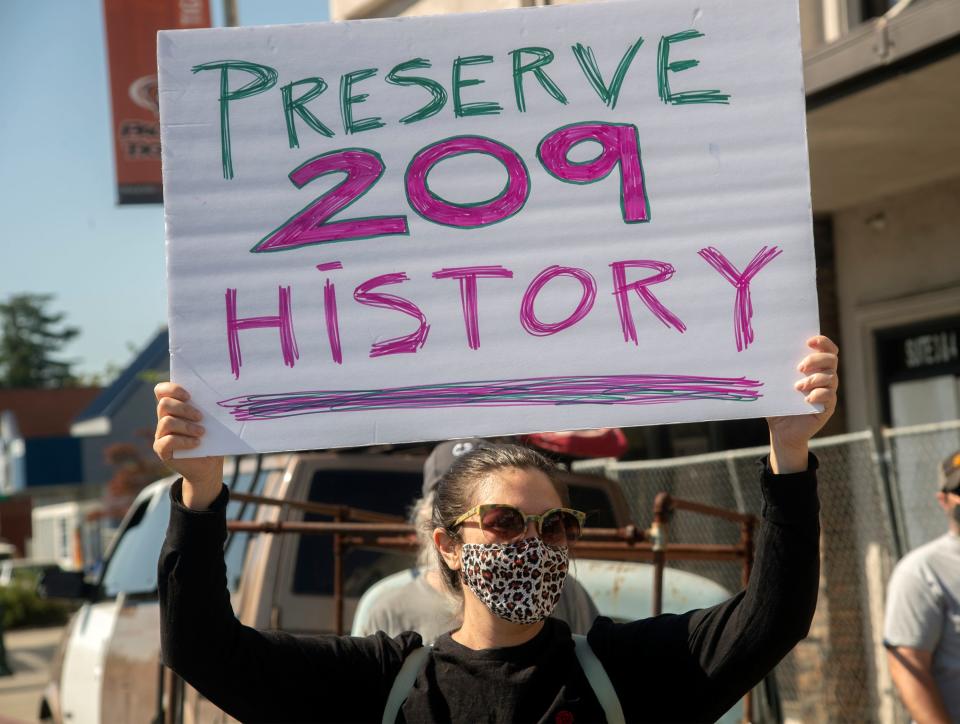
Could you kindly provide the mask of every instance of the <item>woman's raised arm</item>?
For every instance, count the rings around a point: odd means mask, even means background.
[[[201,510],[207,509],[220,493],[222,485],[223,469],[223,457],[173,458],[177,451],[196,449],[206,429],[201,425],[202,413],[190,403],[190,394],[181,386],[172,382],[164,382],[155,386],[157,425],[153,447],[157,455],[172,469],[184,478],[182,492],[183,504],[190,509]]]

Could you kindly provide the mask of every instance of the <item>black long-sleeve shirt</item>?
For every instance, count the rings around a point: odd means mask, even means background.
[[[224,560],[226,487],[207,511],[193,511],[182,506],[179,482],[173,486],[170,522],[159,565],[163,661],[215,704],[241,721],[286,722],[380,721],[391,686],[406,656],[421,645],[420,635],[410,632],[391,638],[382,633],[367,637],[333,636],[296,637],[282,632],[262,632],[243,625],[234,617],[227,589]],[[588,642],[610,676],[628,721],[715,721],[762,678],[807,632],[815,609],[819,574],[819,530],[814,457],[808,472],[776,476],[765,468],[761,480],[764,504],[752,577],[747,589],[720,605],[679,615],[663,615],[621,625],[601,616],[588,633]],[[410,722],[603,722],[603,712],[577,662],[568,628],[560,621],[548,618],[541,632],[521,646],[475,651],[460,645],[447,634],[439,638],[397,720]]]

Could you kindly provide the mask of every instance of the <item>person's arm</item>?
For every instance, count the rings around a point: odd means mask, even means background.
[[[704,678],[703,700],[710,707],[702,710],[717,718],[758,683],[799,642],[806,637],[815,612],[819,585],[819,505],[816,493],[816,460],[810,455],[808,470],[776,476],[767,464],[762,475],[763,511],[757,537],[754,563],[747,589],[722,605],[692,613],[687,626],[689,650]]]
[[[628,720],[642,713],[650,721],[715,721],[755,685],[807,634],[815,610],[819,583],[819,528],[815,470],[777,476],[766,466],[763,475],[764,512],[757,532],[755,561],[747,588],[720,605],[679,615],[669,614],[625,624],[613,624],[609,619],[599,618],[587,638],[608,672],[621,699]],[[661,692],[654,700],[642,692]]]
[[[709,681],[707,699],[713,707],[712,713],[718,716],[760,681],[808,632],[816,607],[819,584],[819,503],[816,491],[816,460],[809,452],[809,440],[826,424],[836,408],[838,383],[838,347],[825,336],[817,336],[806,342],[813,351],[798,364],[797,370],[806,376],[794,385],[808,403],[824,407],[819,413],[768,418],[771,451],[762,476],[763,508],[753,570],[746,591],[725,604],[693,615],[689,624],[691,651]]]
[[[164,663],[220,708],[241,721],[367,721],[380,718],[388,691],[406,653],[421,643],[411,637],[396,641],[383,636],[360,638],[329,636],[302,638],[279,632],[261,632],[241,624],[235,617],[228,592],[223,549],[227,533],[225,514],[229,493],[219,478],[223,458],[172,459],[173,451],[197,447],[189,438],[199,439],[203,431],[195,427],[199,414],[189,403],[186,391],[170,382],[157,386],[158,422],[155,449],[168,464],[186,477],[172,486],[170,522],[158,564],[162,658]]]
[[[941,695],[932,673],[932,653],[921,649],[900,646],[887,648],[887,657],[892,678],[903,702],[913,719],[919,724],[950,724],[950,720]]]
[[[757,538],[755,560],[747,589],[718,606],[677,616],[668,615],[618,626],[601,618],[588,637],[600,660],[608,667],[618,692],[629,699],[639,677],[648,682],[650,690],[662,691],[665,709],[649,712],[650,703],[637,702],[654,719],[669,721],[714,721],[763,678],[807,634],[816,606],[819,582],[819,504],[816,492],[816,459],[808,453],[808,441],[831,416],[836,404],[837,376],[837,348],[826,337],[815,337],[807,343],[814,350],[797,368],[807,376],[796,385],[807,401],[824,405],[822,413],[768,419],[772,451],[764,466],[761,482],[764,502]],[[638,662],[637,651],[650,651],[651,662]]]
[[[927,569],[923,551],[914,551],[897,564],[888,584],[884,626],[884,644],[887,650],[887,659],[893,680],[904,704],[916,721],[921,723],[950,721],[942,696],[932,675],[932,659],[943,632],[942,594],[937,578]]]
[[[379,717],[392,681],[409,647],[383,636],[364,638],[325,636],[302,638],[279,632],[262,632],[241,624],[234,616],[227,587],[223,548],[226,537],[225,510],[228,498],[225,486],[206,511],[193,511],[182,504],[180,481],[171,488],[171,518],[158,566],[161,624],[161,646],[164,663],[220,708],[241,721],[327,721],[366,720]]]

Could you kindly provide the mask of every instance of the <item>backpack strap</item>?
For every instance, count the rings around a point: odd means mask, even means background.
[[[427,664],[433,644],[428,644],[411,652],[405,659],[389,693],[382,720],[382,724],[394,724],[398,714],[414,685],[417,677]]]
[[[602,664],[590,647],[585,635],[572,634],[575,647],[575,652],[580,665],[595,695],[604,711],[607,724],[625,724],[625,719],[619,699],[611,681]]]

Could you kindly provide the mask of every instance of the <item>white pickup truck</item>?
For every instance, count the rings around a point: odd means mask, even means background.
[[[169,478],[151,484],[136,497],[107,553],[97,581],[81,580],[80,574],[63,574],[40,584],[49,596],[86,599],[67,627],[41,705],[40,718],[60,724],[87,724],[129,722],[208,724],[234,721],[159,664],[160,639],[157,588],[157,563],[169,516]],[[298,502],[346,506],[397,516],[399,521],[421,489],[423,455],[398,453],[350,452],[346,453],[306,453],[254,456],[228,461],[225,478],[232,491],[284,501],[294,505],[269,505],[231,500],[227,518],[266,523],[330,520],[294,506]],[[234,533],[229,537],[225,552],[228,581],[236,614],[244,624],[305,634],[335,631],[333,542],[330,535]],[[647,563],[577,560],[576,575],[593,597],[601,613],[623,621],[651,615],[652,567]],[[414,565],[411,552],[372,546],[351,546],[344,551],[342,561],[342,624],[348,631],[360,596],[381,579]],[[587,526],[618,529],[630,523],[629,508],[617,483],[602,478],[571,474],[566,478],[573,506],[591,513]],[[707,578],[669,568],[665,570],[663,612],[676,612],[712,605],[726,599],[731,593]],[[725,715],[723,722],[740,721],[742,705]],[[755,699],[754,712],[770,709]]]

